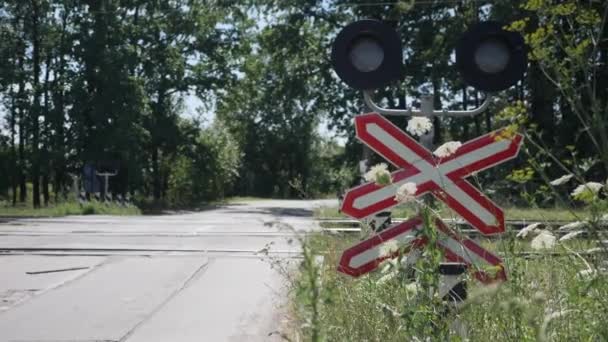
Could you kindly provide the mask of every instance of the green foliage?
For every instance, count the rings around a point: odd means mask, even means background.
[[[504,255],[507,262],[509,281],[493,286],[482,286],[469,278],[469,298],[464,306],[447,314],[445,304],[428,294],[428,286],[434,284],[430,254],[423,258],[429,265],[418,264],[417,286],[413,286],[407,274],[395,273],[397,263],[389,263],[374,273],[355,279],[338,274],[335,270],[341,251],[357,241],[356,237],[316,234],[308,238],[305,247],[309,254],[324,256],[324,264],[313,272],[308,269],[312,264],[303,263],[301,275],[295,293],[300,294],[313,288],[317,293],[325,296],[315,309],[318,316],[316,327],[310,325],[311,306],[307,304],[313,296],[296,295],[295,300],[298,327],[297,333],[309,338],[312,331],[323,331],[325,340],[334,341],[371,340],[394,341],[436,339],[461,340],[449,326],[454,319],[458,319],[466,325],[470,341],[505,340],[528,341],[605,340],[607,331],[603,326],[607,316],[608,275],[604,273],[584,273],[588,265],[599,266],[605,261],[601,255],[586,256],[584,261],[574,251],[594,247],[586,241],[570,241],[559,245],[556,249],[565,253],[564,257],[543,256],[527,259],[516,255],[523,247],[521,242],[507,239],[494,241],[490,248],[497,249]],[[317,287],[301,283],[315,276]]]
[[[337,193],[341,192],[350,187],[355,181],[359,177],[357,168],[353,165],[344,160],[344,147],[340,146],[333,141],[317,138],[314,143],[311,153],[310,167],[311,169],[307,185],[306,197],[319,198],[317,197],[330,196],[335,197]]]
[[[327,191],[314,187],[322,187],[319,173],[328,171],[320,169],[320,165],[327,162],[320,160],[328,157],[314,155],[325,149],[316,134],[321,112],[326,109],[327,93],[323,86],[328,84],[329,70],[326,53],[328,27],[326,23],[318,22],[312,17],[304,15],[300,6],[306,8],[310,5],[302,3],[297,5],[278,5],[259,14],[261,18],[268,20],[268,25],[256,31],[251,43],[256,45],[249,55],[243,56],[239,71],[243,76],[219,101],[217,114],[238,140],[244,155],[236,190],[239,194],[270,197],[293,197]]]
[[[92,201],[82,204],[74,202],[63,202],[45,207],[35,209],[29,206],[20,205],[15,207],[6,202],[0,202],[0,217],[59,217],[71,215],[115,215],[124,216],[141,215],[141,210],[135,206],[131,205],[125,206],[113,203],[108,203]]]
[[[187,147],[171,166],[169,182],[169,191],[167,198],[170,204],[179,206],[190,205],[200,202],[223,198],[230,193],[238,174],[242,156],[240,149],[234,138],[220,122],[215,122],[213,125],[201,131],[198,137],[192,142],[192,146]]]
[[[608,116],[608,84],[605,77],[608,67],[604,60],[608,50],[606,25],[608,21],[608,5],[604,2],[593,2],[583,3],[576,1],[555,2],[547,1],[530,0],[523,3],[522,8],[528,11],[530,17],[516,21],[510,25],[510,29],[521,32],[530,48],[529,56],[538,65],[544,76],[558,90],[559,104],[562,119],[557,124],[562,127],[567,143],[561,146],[575,144],[581,156],[598,156],[603,163],[605,176],[608,172],[608,137],[606,123]],[[562,138],[558,133],[554,138]],[[543,132],[548,135],[554,132]]]
[[[56,0],[35,0],[31,1],[6,1],[0,7],[0,90],[6,119],[11,158],[3,155],[2,162],[8,162],[12,171],[11,185],[25,190],[28,181],[33,183],[32,193],[19,192],[20,202],[29,197],[38,206],[41,194],[47,203],[51,187],[59,194],[72,184],[68,173],[81,175],[83,164],[116,161],[120,166],[117,176],[111,179],[110,190],[114,193],[138,192],[157,201],[166,196],[171,167],[183,146],[190,143],[188,127],[179,126],[184,95],[197,95],[202,99],[214,98],[214,93],[234,79],[231,70],[236,57],[231,56],[240,38],[235,30],[246,27],[241,7],[230,3],[180,0],[153,2],[107,0],[83,2]]]
[[[158,203],[184,203],[229,193],[270,197],[317,197],[332,194],[355,183],[356,163],[363,152],[355,137],[351,118],[365,110],[360,94],[341,83],[331,69],[329,54],[335,34],[347,23],[367,17],[391,20],[407,49],[403,81],[376,92],[376,100],[390,107],[410,107],[423,91],[435,94],[436,108],[469,109],[483,100],[481,94],[463,84],[452,61],[453,48],[462,32],[478,20],[493,19],[506,22],[522,17],[510,27],[525,34],[530,47],[531,67],[526,80],[500,96],[483,117],[435,119],[437,140],[468,140],[507,122],[507,133],[515,133],[526,120],[559,160],[568,159],[574,168],[593,157],[605,164],[603,171],[592,165],[587,171],[595,178],[606,177],[608,141],[606,118],[607,83],[605,2],[544,1],[444,2],[402,1],[372,4],[361,1],[258,1],[241,3],[214,1],[128,1],[108,0],[81,2],[56,0],[4,1],[0,15],[0,87],[7,140],[2,162],[9,166],[11,188],[32,182],[35,193],[18,195],[33,201],[51,192],[62,194],[71,182],[69,174],[80,174],[84,164],[110,160],[120,162],[119,174],[111,180],[111,192],[151,197]],[[199,125],[185,125],[181,119],[191,95],[200,98],[205,114],[214,114],[238,143],[240,159],[237,177],[221,182],[235,165],[230,163],[223,169],[221,156],[211,147],[186,154],[194,146],[211,144],[197,140],[201,134]],[[321,122],[348,139],[343,149],[316,134]],[[504,179],[504,174],[500,171],[480,176],[481,184]],[[536,177],[525,190],[534,195],[541,186]],[[498,108],[518,100],[522,103],[497,116]],[[196,184],[186,180],[198,170],[206,175]],[[569,158],[563,147],[576,146],[577,160]],[[599,156],[588,151],[591,144],[602,152]],[[509,199],[519,197],[521,192],[509,190]],[[554,167],[548,171],[550,178],[560,176]],[[539,204],[552,206],[555,196]],[[397,118],[394,122],[402,127],[406,120]],[[214,163],[203,166],[203,156]],[[196,194],[186,190],[197,186]]]

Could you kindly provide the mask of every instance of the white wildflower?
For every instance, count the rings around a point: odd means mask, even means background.
[[[384,163],[380,163],[372,167],[364,176],[365,180],[369,182],[373,182],[380,185],[387,185],[391,183],[391,175],[388,170],[388,166]]]
[[[597,273],[597,271],[593,269],[588,269],[577,272],[577,276],[584,279],[589,279],[594,278]]]
[[[582,228],[586,226],[587,224],[586,222],[582,221],[577,221],[559,227],[558,230],[563,231],[569,231]]]
[[[574,231],[569,233],[565,235],[559,239],[560,242],[570,240],[574,238],[583,233],[584,232],[580,230],[578,231]]]
[[[391,256],[398,251],[399,251],[400,247],[398,243],[395,239],[390,239],[392,240],[385,241],[381,246],[379,250],[379,253],[380,257],[386,257]]]
[[[398,271],[395,271],[385,274],[376,281],[376,283],[377,285],[381,285],[389,281],[394,278],[399,274]]]
[[[542,341],[546,341],[548,340],[547,333],[548,327],[551,321],[556,320],[554,319],[562,318],[568,314],[569,313],[573,311],[574,310],[561,310],[563,311],[552,312],[547,314],[544,318],[539,333],[539,340]]]
[[[381,269],[380,273],[386,274],[384,273],[389,273],[389,271],[394,271],[398,266],[398,264],[397,260],[393,259],[389,259],[384,261],[378,266],[382,268]]]
[[[436,149],[436,150],[432,153],[438,157],[443,158],[447,157],[455,153],[462,145],[462,143],[458,141],[451,141],[445,143]]]
[[[567,174],[569,175],[565,175],[550,182],[551,185],[556,186],[562,185],[568,182],[573,176],[573,174]]]
[[[386,304],[383,303],[379,305],[379,307],[385,314],[389,314],[393,316],[394,317],[399,317],[402,315],[396,309]]]
[[[408,284],[404,287],[407,292],[410,293],[415,294],[417,291],[418,293],[419,288],[418,284],[414,282]]]
[[[551,233],[549,231],[543,230],[531,241],[531,248],[536,250],[545,249],[553,248],[556,242],[556,237]]]
[[[574,199],[583,201],[588,202],[592,201],[596,196],[599,191],[604,187],[604,184],[596,182],[589,182],[579,186],[570,194]]]
[[[562,311],[552,312],[545,316],[545,320],[550,321],[554,319],[563,317],[564,316],[572,310],[564,310]]]
[[[412,117],[408,122],[406,130],[411,134],[415,136],[421,136],[429,132],[433,128],[432,123],[430,119],[426,117]]]
[[[417,188],[416,184],[411,182],[407,182],[399,187],[396,193],[395,197],[395,201],[396,201],[400,203],[406,203],[414,200],[417,192]]]
[[[525,238],[531,233],[536,232],[538,227],[542,224],[540,223],[534,223],[525,227],[517,233],[516,237]]]
[[[604,250],[600,247],[594,247],[596,248],[592,248],[585,251],[585,253],[589,254],[593,254],[598,253],[603,251]]]
[[[604,214],[603,214],[600,220],[607,221],[608,221],[608,213]]]

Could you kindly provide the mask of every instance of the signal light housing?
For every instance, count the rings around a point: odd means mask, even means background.
[[[396,31],[386,23],[376,20],[365,19],[349,24],[339,33],[333,45],[331,57],[333,67],[339,77],[351,87],[361,90],[368,90],[380,88],[401,77],[402,61],[402,48],[400,39]]]
[[[456,48],[456,63],[459,71],[465,82],[477,89],[486,92],[495,92],[507,89],[522,79],[527,68],[527,53],[523,37],[519,33],[503,30],[503,24],[492,21],[477,24],[464,33]]]

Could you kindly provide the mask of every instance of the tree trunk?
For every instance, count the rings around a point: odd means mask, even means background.
[[[19,124],[19,136],[18,159],[18,171],[17,169],[19,185],[19,199],[20,203],[25,203],[27,197],[26,176],[24,172],[26,168],[26,163],[25,148],[27,131],[25,110],[23,102],[25,97],[25,78],[21,75],[18,88],[18,94]],[[20,54],[18,70],[23,71],[23,55]]]
[[[553,84],[545,78],[537,63],[531,63],[528,73],[528,82],[530,89],[531,107],[532,121],[538,125],[538,129],[542,132],[542,136],[545,143],[549,146],[554,146],[553,132],[555,131],[554,123],[555,125],[554,100],[556,96]]]
[[[19,112],[19,146],[18,150],[19,154],[19,165],[18,169],[19,189],[19,202],[23,203],[26,201],[27,195],[26,177],[23,171],[26,164],[25,159],[25,153],[24,149],[25,139],[24,137],[26,133],[25,126],[23,108],[21,108]]]
[[[156,116],[152,119],[153,125],[152,141],[153,147],[152,155],[153,165],[153,191],[154,199],[157,200],[161,199],[162,195],[162,175],[160,167],[159,153],[163,152],[159,150],[162,144],[158,139],[162,139],[159,135],[159,131],[163,127],[158,127],[162,121],[161,119],[165,114],[165,109],[166,91],[162,83],[161,84],[158,93],[157,101],[153,115]]]
[[[17,185],[18,181],[17,176],[18,172],[17,157],[15,137],[16,135],[16,110],[17,112],[15,97],[12,86],[11,87],[11,92],[9,96],[11,97],[10,125],[10,140],[11,166],[12,170],[11,175],[12,202],[12,206],[16,206],[17,200]]]
[[[49,97],[50,92],[49,87],[49,82],[52,59],[52,54],[48,51],[45,65],[44,88],[44,108],[43,113],[45,126],[43,130],[46,134],[46,136],[43,140],[43,145],[41,161],[44,164],[43,169],[43,188],[42,193],[45,207],[49,205],[49,185],[50,173],[52,169],[51,164],[53,161],[49,158],[49,154],[51,147],[51,142],[53,138],[51,134],[52,130],[51,127],[49,111],[50,104]]]
[[[40,48],[39,25],[39,5],[37,0],[32,0],[32,30],[33,52],[33,77],[32,86],[34,93],[33,103],[31,115],[32,127],[32,154],[31,177],[33,185],[33,204],[34,208],[40,208],[40,176],[39,129],[40,103],[40,86],[39,82],[40,72]]]
[[[44,205],[48,207],[50,195],[49,190],[49,178],[48,174],[45,173],[42,177],[42,185],[43,193]]]
[[[54,182],[53,186],[55,193],[55,202],[57,203],[64,184],[65,184],[66,172],[65,168],[64,119],[65,96],[64,85],[64,78],[66,61],[65,58],[68,48],[66,41],[68,22],[68,14],[67,10],[63,13],[61,25],[62,28],[59,45],[57,68],[52,86],[54,107],[53,110],[54,116],[52,121],[55,127],[55,136],[52,142],[54,166]]]
[[[161,181],[160,172],[159,157],[158,148],[154,147],[153,148],[152,152],[153,182],[153,195],[155,200],[160,200],[161,196]]]

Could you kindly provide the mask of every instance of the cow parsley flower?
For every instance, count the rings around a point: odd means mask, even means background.
[[[389,185],[392,181],[390,172],[388,171],[388,167],[386,163],[381,163],[372,167],[364,176],[365,180],[369,182],[373,182],[379,185]]]
[[[418,283],[413,282],[408,284],[404,287],[406,291],[407,292],[414,294],[417,293],[420,289]]]
[[[550,182],[551,185],[556,186],[562,185],[568,182],[574,175],[572,174],[567,174],[569,175],[565,175]]]
[[[381,257],[387,257],[399,251],[400,247],[397,241],[393,239],[386,241],[380,246],[379,252],[380,256]]]
[[[569,231],[581,228],[586,226],[588,224],[585,222],[581,221],[577,221],[559,227],[558,230],[563,231]]]
[[[554,320],[560,318],[562,318],[574,310],[562,310],[560,311],[553,312],[547,313],[547,314],[544,318],[539,331],[539,340],[542,341],[546,341],[550,339],[547,336],[547,332],[549,324]]]
[[[522,229],[517,233],[516,237],[522,238],[526,238],[528,235],[529,234],[537,231],[537,228],[542,224],[540,223],[534,223],[527,226]]]
[[[597,275],[597,271],[593,269],[588,269],[577,272],[577,276],[578,276],[583,279],[588,279],[586,280],[593,278]]]
[[[395,197],[395,201],[399,202],[400,203],[405,203],[413,201],[417,192],[417,188],[416,184],[411,182],[407,182],[399,187],[396,193]]]
[[[427,133],[431,130],[433,126],[431,120],[427,117],[412,117],[408,122],[406,130],[411,134],[415,136],[421,136]]]
[[[400,274],[396,271],[392,271],[391,273],[384,274],[383,276],[379,278],[376,282],[377,285],[381,285],[384,284],[393,279]]]
[[[443,158],[447,157],[455,153],[462,145],[462,143],[458,141],[451,141],[445,143],[436,149],[436,150],[432,153],[438,157]]]
[[[604,184],[596,182],[589,182],[579,186],[570,194],[574,199],[579,200],[586,202],[591,202],[596,196],[599,192],[604,186]]]
[[[549,231],[543,230],[531,241],[531,248],[537,250],[544,249],[548,249],[554,247],[556,242],[556,237],[551,233]]]
[[[567,234],[560,238],[559,241],[561,242],[565,241],[570,240],[583,233],[583,231],[579,231],[581,230],[577,231],[574,231]]]

